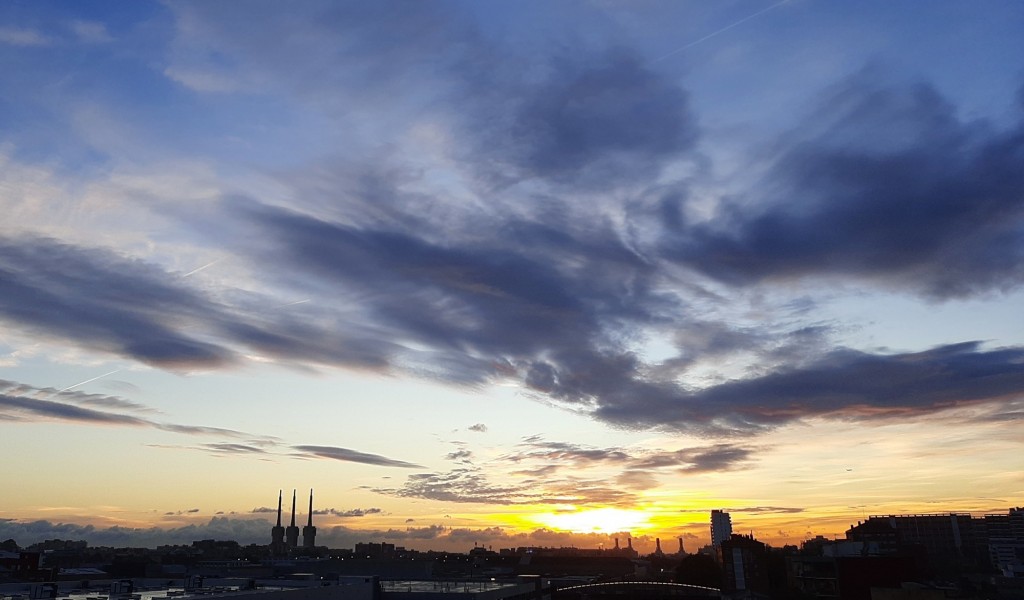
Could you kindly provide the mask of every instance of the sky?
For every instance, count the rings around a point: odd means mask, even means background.
[[[630,536],[640,552],[706,545],[710,509],[730,510],[735,529],[776,545],[836,535],[871,514],[1003,511],[1024,501],[1024,61],[1024,5],[1017,1],[689,1],[211,2],[5,2],[0,5],[0,452],[4,453],[0,540],[87,539],[91,544],[151,546],[211,538],[268,544],[278,492],[297,490],[300,525],[314,488],[318,543],[335,547],[380,540],[411,548],[465,551],[475,545],[608,547]]]

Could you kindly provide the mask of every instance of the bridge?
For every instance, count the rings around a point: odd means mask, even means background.
[[[634,582],[613,582],[576,585],[553,589],[552,600],[659,600],[664,599],[681,600],[715,598],[721,598],[720,589],[685,584],[644,581]]]

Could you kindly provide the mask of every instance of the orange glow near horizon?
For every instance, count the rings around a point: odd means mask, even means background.
[[[582,509],[574,512],[544,513],[538,514],[532,517],[536,522],[550,528],[578,533],[602,533],[607,534],[620,532],[639,531],[645,531],[651,527],[651,515],[647,511],[613,508]]]

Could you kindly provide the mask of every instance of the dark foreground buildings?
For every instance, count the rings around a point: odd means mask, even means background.
[[[250,582],[282,582],[303,578],[305,586],[342,586],[365,576],[381,584],[361,588],[372,596],[356,599],[347,595],[356,589],[327,591],[321,600],[391,600],[401,594],[403,600],[447,600],[457,590],[463,600],[548,600],[660,600],[717,597],[747,599],[930,600],[934,598],[1024,599],[1024,508],[978,517],[963,514],[874,516],[850,527],[844,539],[815,538],[798,547],[773,548],[749,535],[719,536],[718,542],[696,554],[666,553],[660,548],[648,556],[639,556],[628,537],[624,548],[596,549],[523,547],[493,550],[478,546],[466,553],[418,552],[385,542],[361,543],[348,550],[316,547],[311,490],[307,520],[299,541],[296,513],[297,495],[294,491],[290,527],[283,527],[283,493],[279,493],[276,525],[271,528],[271,543],[243,546],[234,541],[200,540],[189,546],[165,546],[152,550],[140,548],[91,548],[84,542],[51,540],[22,549],[12,539],[0,543],[0,596],[29,596],[31,586],[54,581],[65,588],[99,588],[122,579],[151,578],[168,582],[197,577],[216,578],[231,577]],[[717,531],[724,531],[728,514],[719,510]],[[541,587],[521,587],[531,580]],[[309,596],[292,600],[317,600]]]

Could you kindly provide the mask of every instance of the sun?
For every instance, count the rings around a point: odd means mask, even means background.
[[[536,521],[550,528],[578,533],[614,533],[641,530],[650,527],[650,516],[646,511],[611,508],[600,508],[598,509],[587,509],[570,512],[548,513],[539,514],[534,517]]]

